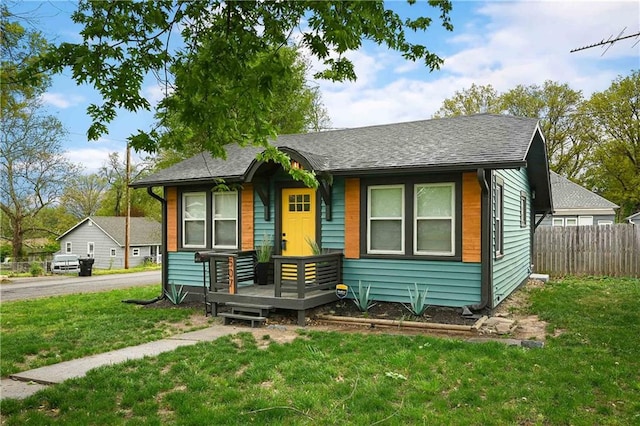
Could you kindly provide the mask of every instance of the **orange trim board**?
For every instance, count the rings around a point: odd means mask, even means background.
[[[481,262],[481,189],[475,173],[464,173],[462,180],[462,202],[463,206],[462,211],[462,262]]]
[[[165,187],[165,197],[167,204],[167,252],[176,252],[178,249],[178,201],[177,203],[178,192],[176,187]]]
[[[349,178],[345,180],[345,258],[356,259],[360,257],[360,178]]]
[[[241,237],[242,239],[241,244],[242,250],[254,250],[254,189],[252,183],[244,183],[241,195]]]

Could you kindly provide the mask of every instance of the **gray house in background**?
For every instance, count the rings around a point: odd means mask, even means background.
[[[625,219],[626,222],[632,224],[636,225],[640,225],[640,211],[636,213],[631,215],[626,218]]]
[[[560,175],[550,170],[550,181],[551,185],[554,210],[553,214],[546,217],[540,224],[550,226],[612,225],[615,221],[615,211],[619,206]]]
[[[89,257],[95,259],[94,268],[105,269],[118,269],[124,267],[125,232],[125,217],[105,217],[98,216],[86,218],[67,231],[57,239],[61,244],[60,254],[75,254],[83,258]],[[154,220],[142,217],[130,217],[129,267],[134,267],[144,262],[145,258],[151,258],[154,262],[161,263],[161,224]]]

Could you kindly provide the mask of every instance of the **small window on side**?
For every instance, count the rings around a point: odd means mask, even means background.
[[[116,257],[117,252],[115,248],[111,248],[110,251],[110,257]]]
[[[132,255],[133,257],[137,257],[140,256],[140,249],[138,248],[133,248],[132,251]]]

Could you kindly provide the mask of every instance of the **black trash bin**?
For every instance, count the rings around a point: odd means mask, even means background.
[[[79,264],[80,268],[79,272],[79,276],[91,276],[92,274],[92,266],[95,260],[92,258],[87,258],[85,259],[79,259]]]

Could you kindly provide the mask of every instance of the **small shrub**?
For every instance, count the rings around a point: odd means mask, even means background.
[[[169,290],[165,290],[165,295],[174,305],[178,305],[183,302],[186,297],[188,293],[183,291],[183,286],[178,287],[172,281],[169,285]]]
[[[408,290],[411,302],[410,307],[404,306],[411,311],[411,313],[417,316],[421,316],[425,311],[428,307],[428,305],[426,302],[428,290],[426,287],[421,295],[417,283],[414,283],[415,289],[415,298],[409,286]]]
[[[362,284],[359,280],[359,290],[357,296],[351,287],[350,288],[354,296],[354,302],[359,310],[362,312],[367,312],[372,307],[376,305],[370,298],[370,285],[367,286],[366,291],[363,291]]]
[[[30,265],[30,271],[29,269],[30,274],[34,277],[43,275],[44,271],[44,269],[41,263],[39,262],[32,262]]]

